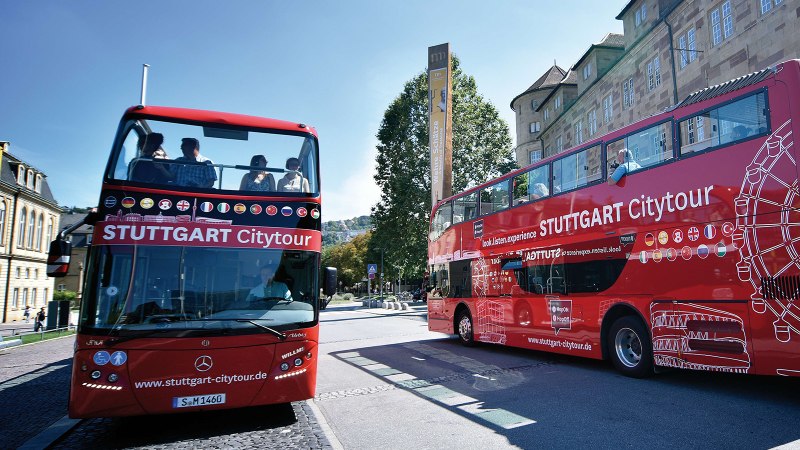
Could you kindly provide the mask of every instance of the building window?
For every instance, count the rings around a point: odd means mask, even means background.
[[[18,165],[17,184],[24,185],[25,181],[25,175],[26,171],[24,165]]]
[[[27,210],[24,206],[21,211],[18,228],[17,245],[18,248],[22,248],[25,241],[24,237],[25,233],[26,226],[25,228],[25,223],[27,215]]]
[[[25,273],[25,277],[26,279],[30,279],[30,268],[26,268]]]
[[[56,238],[53,236],[54,224],[53,218],[50,218],[48,225],[47,234],[48,242],[53,240]]]
[[[41,174],[37,174],[36,176],[34,188],[35,192],[40,193],[41,193],[42,176]]]
[[[24,305],[28,305],[28,288],[24,288],[22,292],[22,304]]]
[[[694,28],[692,28],[687,31],[685,35],[681,35],[678,39],[677,50],[680,50],[680,59],[679,64],[681,69],[697,59],[695,32]]]
[[[40,214],[37,221],[36,230],[36,234],[34,240],[36,250],[39,251],[42,249],[42,242],[43,220],[43,214]]]
[[[62,292],[66,290],[66,285],[64,284],[58,284],[57,289],[57,291]]]
[[[591,62],[589,62],[584,66],[583,71],[583,79],[586,80],[592,75],[592,66]]]
[[[575,125],[575,134],[576,144],[582,144],[584,140],[583,139],[583,132],[582,121],[578,121]]]
[[[623,81],[623,108],[628,108],[632,107],[635,103],[635,94],[634,89],[633,78]]]
[[[770,11],[773,7],[773,2],[776,7],[781,4],[784,0],[761,0],[761,14],[765,14]]]
[[[558,136],[556,139],[555,145],[556,147],[556,152],[559,153],[563,151],[563,141],[562,136]]]
[[[542,152],[538,150],[537,151],[533,151],[529,152],[529,163],[534,163],[542,159]]]
[[[554,110],[556,110],[560,108],[562,102],[562,98],[559,94],[559,96],[555,98],[554,103]]]
[[[640,8],[636,10],[635,15],[635,26],[638,27],[646,21],[647,13],[646,4],[642,4]]]
[[[530,125],[530,133],[538,133],[540,130],[540,122],[531,122]]]
[[[27,174],[26,186],[27,188],[32,190],[34,186],[34,173],[32,169],[28,169]]]
[[[712,42],[714,46],[718,45],[725,39],[727,39],[733,35],[734,27],[731,4],[729,0],[727,0],[719,7],[712,10],[711,15],[711,22]]]
[[[39,269],[35,269],[34,272],[34,279],[38,279],[39,277]]]
[[[652,61],[647,64],[648,83],[648,87],[650,91],[654,90],[656,88],[661,85],[660,63],[659,58],[656,56]]]
[[[44,288],[43,293],[43,304],[46,305],[48,301],[49,289],[50,288]]]
[[[597,110],[593,109],[588,113],[587,118],[588,132],[589,136],[593,136],[597,131],[597,118],[596,111]]]
[[[31,295],[31,301],[33,306],[36,306],[37,302],[37,288],[32,288]]]
[[[0,246],[4,245],[4,234],[6,223],[5,224],[6,212],[6,204],[4,199],[0,198]]]
[[[545,108],[544,111],[544,115],[543,113],[544,119],[545,121],[549,120],[550,113],[549,108]]]
[[[34,234],[34,230],[36,219],[33,209],[30,213],[28,225],[27,236],[27,249],[33,249]]]
[[[21,276],[21,271],[20,267],[17,267],[15,270],[15,276],[18,280]]]
[[[13,290],[11,307],[15,309],[18,308],[19,302],[19,288],[14,288]]]
[[[531,101],[531,106],[532,112],[535,112],[538,107],[539,107],[539,103],[538,100],[534,100],[536,99],[532,100]]]
[[[608,96],[603,99],[604,123],[608,124],[612,120],[613,114],[613,94],[609,94]]]

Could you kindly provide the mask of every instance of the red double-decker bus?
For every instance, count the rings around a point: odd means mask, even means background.
[[[741,373],[795,376],[800,372],[800,194],[793,131],[800,116],[800,61],[791,61],[692,94],[676,107],[439,202],[433,210],[428,258],[432,290],[428,300],[429,330],[457,334],[465,345],[479,341],[613,361],[620,372],[638,378],[654,372],[654,366]]]
[[[328,293],[335,285],[335,269],[320,273],[321,220],[319,186],[318,139],[314,129],[302,124],[234,114],[154,106],[128,108],[121,120],[104,177],[98,209],[86,218],[94,229],[86,265],[86,275],[77,333],[68,413],[75,418],[139,415],[252,406],[308,399],[314,396],[316,379],[320,277]],[[67,229],[51,245],[49,273],[55,276],[66,273],[70,245],[64,238],[72,229]]]

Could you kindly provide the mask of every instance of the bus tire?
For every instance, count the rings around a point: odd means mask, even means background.
[[[644,324],[637,318],[633,316],[625,316],[616,320],[611,327],[608,336],[608,346],[609,354],[616,369],[624,375],[635,378],[643,378],[652,375],[654,371],[652,343]]]
[[[460,341],[464,346],[471,347],[476,345],[476,341],[474,339],[474,324],[470,313],[467,308],[463,308],[458,314],[458,317],[456,323],[457,327],[456,331]]]

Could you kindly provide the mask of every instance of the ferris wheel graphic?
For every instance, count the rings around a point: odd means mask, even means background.
[[[488,290],[488,268],[485,259],[482,257],[475,261],[472,268],[472,282],[476,293],[479,298],[486,298]]]
[[[740,259],[737,265],[739,279],[752,285],[751,305],[754,313],[775,315],[773,324],[776,339],[781,342],[789,342],[793,336],[800,334],[800,308],[797,301],[800,296],[800,231],[800,191],[797,180],[797,163],[792,153],[793,141],[791,119],[774,131],[765,141],[746,170],[739,195],[735,198],[736,226],[733,237],[733,243],[739,250]]]

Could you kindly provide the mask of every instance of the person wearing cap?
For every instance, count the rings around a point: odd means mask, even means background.
[[[285,166],[287,170],[286,175],[277,182],[277,190],[283,192],[299,192],[309,193],[310,191],[308,180],[304,178],[299,170],[300,166],[299,158],[291,157],[288,158]]]
[[[641,165],[634,160],[631,151],[627,149],[623,149],[618,152],[617,159],[618,165],[613,172],[608,178],[608,184],[612,185],[616,185],[627,173],[632,172],[641,168]]]
[[[268,161],[263,155],[255,155],[251,158],[250,165],[251,169],[248,173],[244,174],[240,183],[240,191],[275,191],[275,181],[272,174],[264,170],[252,170],[252,168],[266,168]]]
[[[183,156],[175,159],[177,168],[176,169],[175,183],[180,186],[208,188],[213,187],[214,183],[217,179],[216,171],[213,166],[213,161],[201,155],[199,150],[200,144],[196,138],[182,138],[181,149]]]

